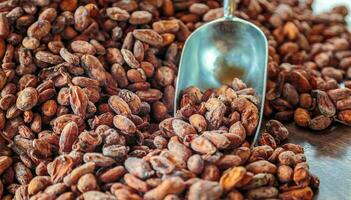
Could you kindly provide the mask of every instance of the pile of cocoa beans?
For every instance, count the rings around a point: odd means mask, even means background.
[[[173,118],[175,81],[177,76],[179,58],[185,41],[191,32],[205,23],[223,16],[222,2],[215,0],[85,0],[1,0],[0,6],[0,195],[4,199],[172,199],[311,199],[319,183],[318,178],[310,173],[302,148],[295,144],[283,144],[289,133],[281,122],[295,121],[296,125],[322,131],[336,122],[351,126],[351,48],[351,36],[344,18],[349,13],[344,5],[337,7],[326,13],[315,15],[312,11],[313,0],[238,0],[236,16],[251,21],[261,28],[269,40],[269,71],[266,102],[258,102],[254,90],[238,79],[234,79],[232,84],[204,91],[191,87],[183,92],[179,110]],[[259,146],[251,148],[252,137],[257,129],[259,112],[256,106],[260,103],[265,103],[264,116],[274,119],[268,121],[265,129],[258,141]]]
[[[269,79],[266,98],[264,115],[267,117],[273,117],[281,121],[290,121],[294,120],[296,125],[318,131],[328,128],[335,121],[347,125],[351,125],[351,106],[350,102],[351,88],[351,82],[347,79],[351,79],[351,36],[344,18],[348,13],[347,9],[343,6],[336,7],[329,12],[318,15],[313,15],[310,8],[313,1],[307,2],[285,1],[286,4],[280,4],[275,7],[271,5],[275,3],[266,3],[267,8],[274,8],[272,15],[268,16],[267,21],[257,22],[266,28],[262,28],[269,37],[270,50],[269,73]],[[259,15],[257,15],[256,21],[259,19]]]
[[[13,175],[21,185],[13,183],[8,186],[9,192],[14,192],[15,198],[48,199],[120,199],[173,200],[186,198],[190,200],[203,199],[231,199],[235,200],[252,199],[312,199],[314,194],[313,190],[318,189],[319,179],[311,173],[302,147],[292,143],[282,144],[289,134],[285,126],[277,120],[269,120],[259,140],[259,146],[251,148],[251,142],[259,121],[258,102],[254,89],[248,87],[240,80],[235,78],[231,86],[224,85],[216,89],[210,89],[203,92],[194,86],[184,90],[180,102],[180,109],[175,117],[168,118],[159,123],[159,130],[149,134],[140,131],[133,121],[132,113],[133,105],[122,98],[125,91],[121,90],[119,94],[110,96],[107,103],[113,111],[112,122],[98,125],[94,131],[80,130],[79,114],[69,122],[56,119],[53,129],[59,131],[58,137],[58,147],[46,138],[34,139],[32,144],[38,144],[38,140],[46,141],[58,150],[59,155],[50,160],[42,161],[35,169],[36,177],[22,160],[18,162],[9,156],[1,156],[1,166],[6,165],[4,175]],[[41,153],[52,153],[44,148]]]

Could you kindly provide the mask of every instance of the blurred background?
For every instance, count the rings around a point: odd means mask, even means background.
[[[315,12],[315,13],[319,13],[330,10],[333,7],[337,5],[347,5],[349,9],[349,13],[351,10],[351,0],[315,0],[314,2],[313,8]],[[351,14],[349,14],[348,16],[348,20],[349,27],[351,24]]]

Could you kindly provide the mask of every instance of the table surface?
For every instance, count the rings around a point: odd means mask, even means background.
[[[351,199],[351,127],[347,127],[343,125],[338,124],[322,132],[315,132],[300,128],[291,123],[287,125],[290,133],[289,142],[300,144],[304,147],[305,153],[312,173],[316,175],[320,178],[320,187],[315,199],[322,200],[346,200]]]
[[[290,132],[289,142],[297,143],[303,146],[309,163],[311,171],[319,177],[321,182],[320,187],[315,199],[322,200],[351,200],[351,127],[348,127],[338,124],[322,132],[315,132],[300,128],[291,123],[287,125]],[[348,6],[351,12],[351,0],[315,0],[314,11],[317,13],[325,11],[336,5],[344,4]],[[351,26],[351,15],[349,15],[348,20],[349,25]]]

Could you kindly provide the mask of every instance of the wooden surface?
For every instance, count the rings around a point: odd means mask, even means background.
[[[290,134],[288,142],[296,143],[301,145],[304,147],[306,156],[310,166],[311,172],[315,174],[319,177],[321,182],[319,190],[315,199],[322,200],[351,200],[351,127],[348,127],[338,124],[329,129],[322,132],[315,132],[300,128],[291,123],[287,125],[290,132]]]

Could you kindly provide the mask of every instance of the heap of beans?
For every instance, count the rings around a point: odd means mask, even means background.
[[[343,6],[337,7],[329,12],[318,15],[313,15],[310,8],[312,1],[298,4],[298,1],[280,1],[285,3],[274,5],[275,3],[248,1],[247,7],[256,8],[246,13],[248,17],[264,27],[261,27],[265,32],[269,39],[270,48],[269,77],[265,106],[265,116],[273,117],[281,121],[287,121],[294,120],[296,125],[303,127],[307,127],[313,130],[322,130],[328,128],[334,120],[347,125],[351,125],[351,82],[346,79],[351,79],[351,35],[347,28],[345,17],[348,13],[347,9]],[[267,9],[272,11],[268,14],[263,10]]]
[[[0,161],[3,172],[4,185],[9,193],[14,193],[16,199],[28,198],[35,199],[99,199],[119,199],[174,200],[186,198],[190,200],[203,199],[209,200],[222,198],[235,200],[252,199],[313,199],[313,190],[319,187],[319,179],[311,173],[301,146],[289,143],[282,144],[289,134],[287,129],[279,121],[269,120],[266,125],[266,130],[259,139],[259,146],[250,149],[250,139],[257,127],[259,118],[257,99],[252,88],[248,88],[241,80],[235,78],[231,86],[225,85],[216,89],[210,89],[203,92],[193,86],[183,91],[180,103],[181,107],[175,118],[168,118],[159,123],[159,130],[152,133],[146,131],[142,132],[135,121],[137,117],[133,115],[131,110],[135,108],[135,103],[141,100],[136,94],[133,101],[127,101],[122,98],[127,91],[122,89],[118,95],[111,95],[108,99],[108,106],[113,110],[109,113],[112,117],[110,121],[105,118],[100,118],[105,123],[99,123],[95,130],[80,130],[84,120],[77,114],[70,114],[71,121],[64,120],[59,117],[52,124],[53,132],[46,131],[45,137],[34,139],[27,138],[20,133],[16,137],[30,149],[32,154],[17,157],[1,156]],[[73,89],[79,86],[71,86],[70,92],[78,92]],[[32,166],[35,161],[40,161],[36,167]],[[37,155],[36,160],[32,159],[31,155]],[[24,144],[16,146],[22,150]],[[34,167],[36,176],[31,172]],[[126,93],[133,97],[133,93]]]
[[[351,125],[351,83],[345,79],[351,79],[351,37],[345,22],[346,8],[341,6],[321,15],[313,15],[311,8],[312,0],[239,0],[237,15],[258,25],[265,33],[269,41],[269,77],[264,115],[277,119],[268,122],[256,148],[250,148],[250,142],[258,123],[257,99],[254,90],[236,78],[231,85],[205,91],[192,87],[184,91],[177,116],[172,118],[175,81],[180,53],[184,42],[191,32],[204,23],[223,16],[221,1],[179,0],[122,0],[118,1],[106,0],[6,0],[0,2],[0,57],[1,61],[0,80],[0,194],[5,199],[169,199],[277,199],[311,199],[319,183],[318,179],[310,173],[301,147],[293,144],[283,144],[289,133],[279,121],[295,120],[296,125],[316,130],[326,129],[335,121]]]

